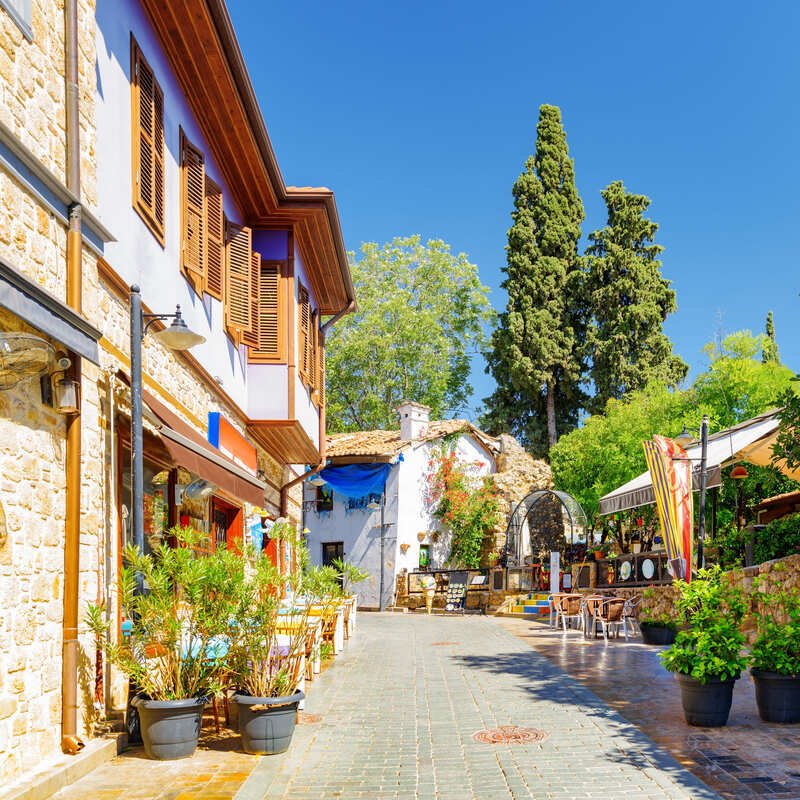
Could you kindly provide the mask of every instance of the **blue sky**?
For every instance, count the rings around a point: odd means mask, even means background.
[[[706,363],[700,348],[716,334],[746,328],[762,330],[767,311],[773,309],[782,359],[800,369],[800,308],[797,233],[800,221],[798,126],[800,122],[800,3],[699,2],[641,3],[536,0],[482,4],[466,2],[338,3],[229,1],[229,8],[284,176],[289,185],[326,185],[335,190],[347,247],[414,233],[446,240],[477,264],[497,309],[506,303],[500,285],[513,182],[533,148],[539,104],[560,105],[586,214],[584,234],[606,224],[600,190],[615,178],[652,199],[651,217],[661,225],[658,240],[664,247],[663,272],[677,291],[679,310],[665,324],[678,352],[697,373]],[[476,405],[493,387],[478,361],[473,376]]]

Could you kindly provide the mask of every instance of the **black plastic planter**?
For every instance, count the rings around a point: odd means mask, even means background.
[[[677,631],[671,628],[644,622],[640,622],[639,626],[641,630],[643,643],[650,645],[670,645],[674,643],[676,637]]]
[[[677,673],[677,678],[680,685],[683,710],[687,724],[694,726],[709,727],[720,727],[726,725],[731,708],[733,687],[736,679],[720,680],[712,680],[703,684],[690,675]]]
[[[156,701],[136,697],[132,702],[139,712],[142,739],[147,757],[159,760],[172,760],[191,756],[197,747],[201,726],[205,698],[167,701]]]
[[[750,671],[755,684],[756,699],[759,713],[762,721],[776,723],[800,723],[800,677],[758,670],[754,668]]]
[[[289,748],[295,727],[298,704],[305,696],[303,692],[297,691],[292,696],[261,698],[238,694],[233,698],[238,707],[239,727],[244,751],[250,754],[267,755],[282,753]]]

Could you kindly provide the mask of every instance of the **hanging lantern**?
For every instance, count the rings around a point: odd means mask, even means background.
[[[741,464],[738,464],[731,469],[729,476],[730,478],[737,481],[746,479],[748,475],[747,469]]]

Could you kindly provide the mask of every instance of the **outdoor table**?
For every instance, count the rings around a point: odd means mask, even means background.
[[[312,616],[322,617],[325,621],[335,614],[335,627],[333,639],[334,654],[339,654],[344,649],[344,611],[342,606],[332,604],[320,605],[318,604],[310,606],[309,613]]]
[[[322,620],[318,617],[309,617],[306,621],[307,633],[311,638],[312,668],[314,674],[319,674],[321,670],[321,660]],[[278,621],[277,633],[290,635],[299,629],[302,623],[300,619],[288,618],[290,619]]]

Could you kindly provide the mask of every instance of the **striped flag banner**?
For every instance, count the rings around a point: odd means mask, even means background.
[[[684,449],[671,439],[655,435],[652,441],[643,442],[644,451],[651,477],[656,504],[669,559],[676,577],[690,581],[691,575],[693,536],[693,508],[691,464]]]

